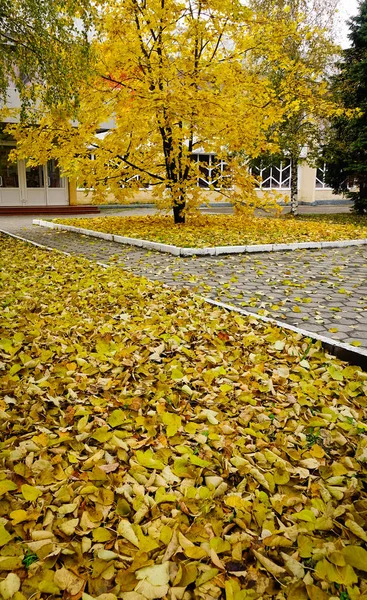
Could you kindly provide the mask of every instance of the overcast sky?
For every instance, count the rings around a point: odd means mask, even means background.
[[[349,41],[347,37],[348,31],[348,27],[346,21],[352,16],[356,15],[358,12],[358,0],[339,0],[340,4],[339,14],[340,20],[340,33],[338,41],[343,47],[349,47]]]

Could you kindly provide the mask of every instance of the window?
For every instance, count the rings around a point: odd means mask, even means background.
[[[327,171],[327,165],[328,164],[324,163],[323,164],[318,166],[316,170],[316,180],[315,185],[316,189],[331,189],[329,185],[325,183],[325,179]]]
[[[0,187],[9,188],[18,188],[19,186],[18,168],[16,163],[9,163],[9,154],[12,149],[11,147],[2,146],[0,149]]]
[[[271,161],[271,158],[267,161],[261,158],[259,158],[252,162],[251,173],[257,178],[261,180],[258,186],[259,189],[290,189],[291,181],[291,161],[285,158],[281,160],[277,160]]]
[[[201,188],[207,189],[212,188],[217,189],[230,188],[232,185],[231,177],[227,163],[221,159],[217,160],[214,154],[197,153],[191,155],[192,160],[198,164],[199,175],[197,181],[197,185]]]

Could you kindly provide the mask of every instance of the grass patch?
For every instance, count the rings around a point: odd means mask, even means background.
[[[0,580],[7,579],[19,598],[94,597],[103,594],[110,600],[173,597],[202,598],[276,598],[309,592],[310,598],[339,597],[343,585],[356,596],[365,589],[366,490],[363,484],[366,468],[367,374],[327,355],[321,348],[296,334],[203,304],[186,292],[174,292],[115,268],[104,269],[88,261],[45,251],[2,237],[0,241],[0,316],[2,332],[0,343],[0,430],[1,466]]]
[[[360,226],[353,222],[344,222],[340,223],[323,220],[278,218],[270,218],[218,215],[201,215],[188,218],[188,222],[184,225],[175,225],[171,216],[109,216],[90,218],[55,219],[55,222],[133,238],[137,238],[184,247],[196,247],[257,244],[286,243],[312,241],[330,241],[367,238],[367,220]]]

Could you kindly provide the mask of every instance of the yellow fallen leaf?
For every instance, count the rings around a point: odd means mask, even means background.
[[[13,522],[13,524],[17,524],[21,522],[26,521],[28,518],[28,512],[22,509],[17,509],[19,510],[12,511],[9,515]]]
[[[307,522],[313,523],[316,521],[316,517],[315,513],[311,510],[307,509],[303,509],[297,513],[293,513],[292,517],[295,519]]]
[[[135,572],[135,577],[139,580],[145,579],[153,585],[159,586],[163,586],[169,583],[169,561],[159,565],[155,565],[143,568]]]
[[[350,520],[352,519],[347,519],[345,522],[345,526],[355,535],[364,541],[367,542],[367,532],[360,526],[354,521]]]
[[[136,592],[140,592],[145,600],[152,600],[165,597],[167,593],[169,588],[168,584],[160,586],[155,585],[144,579],[137,584],[136,588]]]
[[[252,550],[252,551],[254,555],[263,567],[270,573],[274,576],[277,577],[285,573],[286,572],[284,568],[278,565],[263,555],[259,552],[255,550]]]
[[[134,546],[139,547],[139,541],[130,522],[124,519],[121,519],[118,525],[117,531],[119,535],[120,535],[133,544]]]
[[[2,522],[0,525],[0,547],[5,545],[11,540],[13,536],[6,530],[4,525]]]
[[[342,549],[342,554],[347,564],[360,570],[367,571],[367,551],[360,546],[347,546]]]
[[[219,571],[217,568],[210,568],[202,573],[198,578],[196,581],[196,586],[197,588],[206,583],[218,575]]]
[[[188,546],[188,547],[184,549],[184,552],[187,557],[192,559],[199,560],[205,557],[207,557],[207,554],[203,548],[195,546]]]
[[[27,500],[32,502],[36,500],[37,500],[38,497],[42,495],[42,492],[37,487],[31,486],[27,484],[25,484],[21,486],[21,490],[22,494],[26,501]]]
[[[325,593],[322,589],[314,585],[307,585],[306,588],[310,600],[329,600],[329,594]]]
[[[18,575],[14,573],[9,573],[4,580],[0,582],[0,592],[4,600],[8,600],[12,598],[19,590],[21,585],[21,581]]]
[[[92,534],[93,538],[94,541],[99,542],[105,542],[111,540],[113,536],[111,531],[107,529],[102,527],[97,527],[99,528],[94,529]]]
[[[5,480],[0,480],[0,496],[6,493],[6,492],[13,491],[17,489],[17,485],[14,482],[10,480],[4,479]]]
[[[155,458],[153,451],[149,449],[144,452],[139,450],[137,450],[136,454],[136,458],[140,465],[149,468],[154,469],[163,470],[165,466],[163,462]]]
[[[54,582],[61,590],[65,590],[72,596],[77,595],[83,588],[85,584],[85,580],[77,576],[72,572],[64,567],[60,569],[56,570],[54,577]]]
[[[59,527],[62,532],[69,536],[73,535],[77,526],[79,522],[78,518],[74,519],[73,519],[63,522]]]
[[[0,556],[0,570],[9,571],[15,571],[18,569],[22,568],[22,556]]]
[[[303,566],[299,561],[283,552],[280,553],[280,554],[284,561],[286,570],[287,570],[298,579],[302,579],[305,575],[305,570]]]

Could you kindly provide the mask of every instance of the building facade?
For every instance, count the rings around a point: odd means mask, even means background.
[[[304,161],[298,166],[298,196],[300,204],[316,205],[325,204],[341,204],[349,202],[341,195],[336,195],[325,183],[326,164],[314,169]],[[214,154],[204,153],[196,153],[192,158],[199,163],[199,175],[196,183],[203,191],[203,197],[211,202],[222,202],[227,199],[219,192],[214,189],[217,187],[227,188],[230,184],[230,175],[223,162],[216,162]],[[263,165],[253,169],[255,175],[262,182],[256,192],[260,196],[265,192],[274,191],[281,195],[286,203],[290,200],[291,182],[291,175],[290,160],[285,160]],[[131,203],[155,203],[151,188],[145,186],[135,193]],[[91,191],[82,187],[76,187],[76,203],[81,204],[90,204],[93,200],[93,195]],[[106,201],[113,203],[114,199],[111,195]]]
[[[0,137],[0,208],[13,207],[26,207],[28,211],[33,207],[81,206],[93,204],[93,192],[79,187],[75,181],[69,181],[61,175],[55,160],[49,160],[47,164],[31,167],[23,160],[13,163],[8,159],[11,150],[16,143],[2,133]],[[192,155],[192,159],[198,163],[199,176],[196,184],[205,191],[203,196],[211,202],[220,202],[226,199],[215,188],[228,188],[231,184],[230,174],[224,161],[216,161],[215,154],[198,152]],[[299,202],[303,204],[341,203],[346,201],[343,196],[335,195],[325,184],[325,165],[316,169],[309,166],[304,160],[299,166],[298,179],[298,192]],[[286,159],[268,164],[260,163],[252,169],[261,182],[257,191],[259,195],[273,190],[281,194],[286,201],[290,196],[291,176],[290,161]],[[133,203],[154,203],[152,191],[148,186],[137,191],[131,201]],[[8,92],[8,105],[11,109],[19,107],[19,97],[15,88],[9,87]],[[106,201],[114,203],[115,199],[111,196]],[[112,124],[106,124],[105,132]]]

